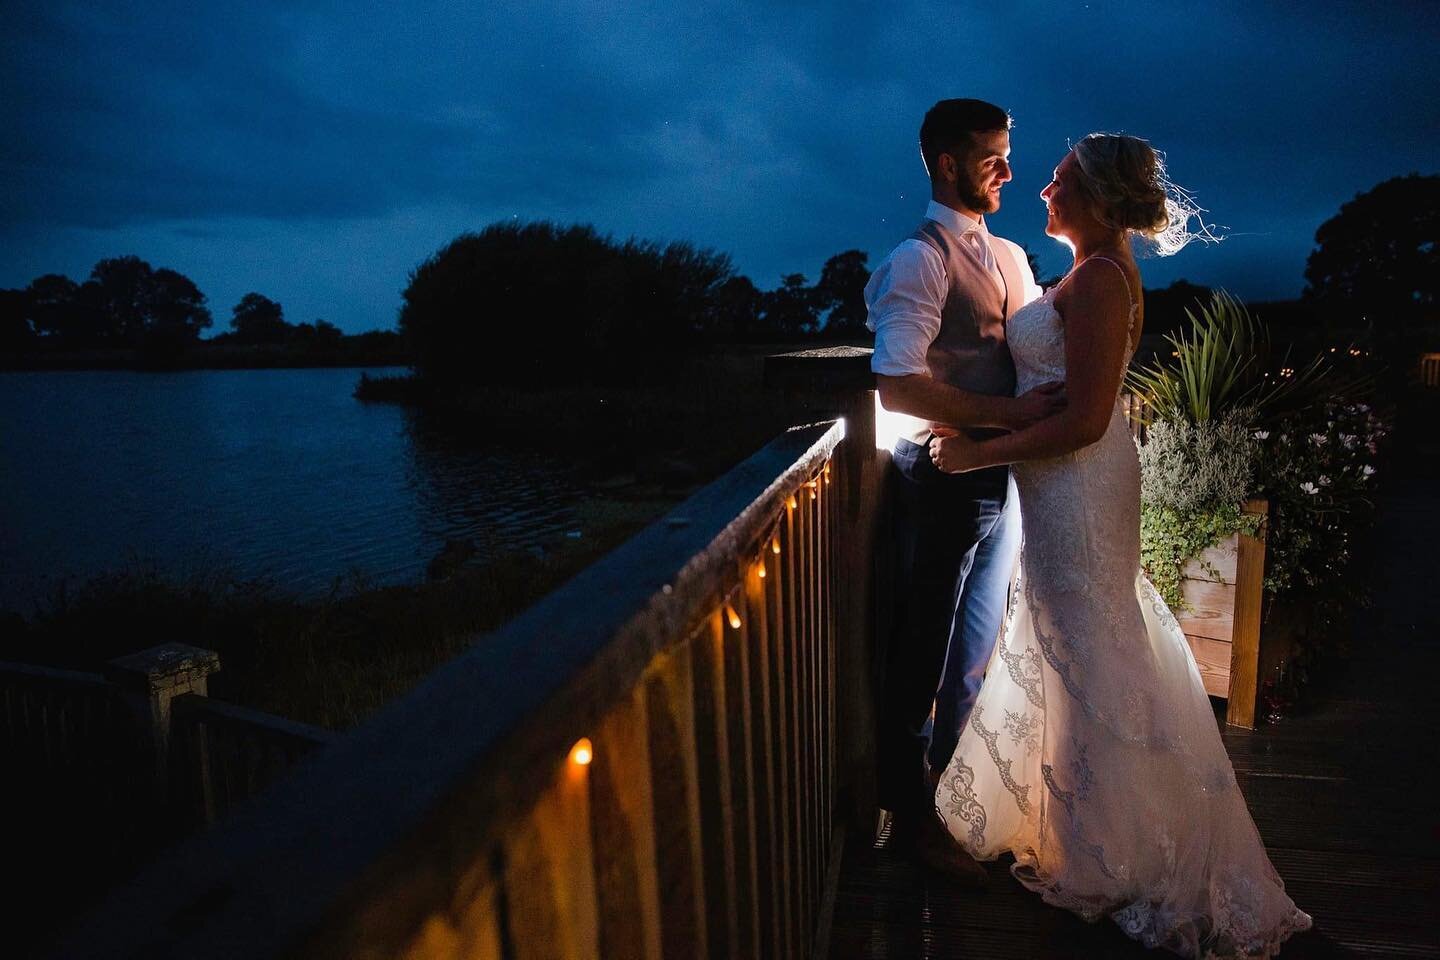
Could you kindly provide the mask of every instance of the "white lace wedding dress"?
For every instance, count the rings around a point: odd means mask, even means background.
[[[1291,933],[1309,928],[1311,921],[1290,899],[1268,858],[1241,794],[1190,649],[1173,615],[1140,570],[1140,477],[1136,447],[1118,403],[1102,440],[1067,456],[1015,465],[1025,542],[1007,619],[971,717],[937,790],[937,809],[956,839],[978,860],[1014,853],[1013,876],[1048,902],[1094,921],[1108,914],[1134,939],[1191,957],[1269,957]],[[1065,376],[1064,335],[1051,292],[1012,315],[1006,333],[1018,372],[1017,393]]]

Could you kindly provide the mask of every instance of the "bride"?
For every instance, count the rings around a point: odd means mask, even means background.
[[[1309,928],[1311,918],[1295,907],[1270,863],[1241,795],[1192,655],[1177,622],[1140,570],[1140,476],[1136,450],[1116,397],[1142,325],[1141,280],[1127,241],[1132,233],[1151,238],[1165,254],[1183,247],[1193,206],[1167,182],[1160,159],[1143,139],[1092,133],[1066,154],[1042,194],[1048,212],[1047,233],[1074,248],[1074,267],[1059,284],[1009,318],[1006,333],[1017,371],[1017,392],[1063,379],[1070,403],[1063,412],[1018,432],[978,442],[959,434],[932,440],[931,457],[942,470],[959,472],[1012,462],[1022,507],[1024,547],[1005,626],[966,729],[937,787],[937,809],[950,833],[978,860],[1014,854],[1013,876],[1048,901],[1092,921],[1109,914],[1134,939],[1191,957],[1269,957],[1291,933]]]

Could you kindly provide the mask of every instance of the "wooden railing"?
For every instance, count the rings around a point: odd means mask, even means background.
[[[4,760],[7,783],[4,795],[8,804],[53,809],[55,804],[73,804],[82,798],[85,805],[128,806],[137,778],[133,775],[137,723],[125,706],[118,688],[100,675],[15,663],[0,663],[0,755]]]
[[[1421,355],[1419,362],[1419,379],[1421,384],[1428,388],[1440,388],[1440,353],[1426,353]]]
[[[7,901],[16,918],[7,925],[11,946],[26,947],[40,932],[75,914],[77,900],[83,902],[232,803],[248,797],[331,736],[326,732],[207,699],[204,679],[219,666],[215,653],[173,643],[111,661],[102,675],[16,663],[0,663],[0,767],[5,772],[0,797],[0,845],[12,877],[25,879]]]
[[[826,890],[832,886],[845,826],[871,814],[873,553],[878,463],[866,351],[841,352],[777,362],[774,382],[816,370],[843,394],[847,420],[791,430],[423,683],[419,688],[116,893],[59,947],[59,956],[356,957],[809,957],[824,949]]]
[[[177,810],[187,813],[192,821],[209,825],[233,805],[257,794],[306,756],[335,737],[332,732],[189,692],[176,698],[171,705],[170,761],[172,797]]]

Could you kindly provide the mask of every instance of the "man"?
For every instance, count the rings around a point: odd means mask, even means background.
[[[903,428],[892,453],[897,486],[894,538],[897,583],[896,614],[887,643],[879,745],[880,804],[892,812],[892,844],[962,879],[981,883],[985,873],[956,846],[934,813],[933,780],[945,768],[966,722],[1001,625],[1019,537],[1018,508],[1004,466],[955,475],[941,474],[928,457],[928,439],[942,425],[963,425],[977,437],[1024,427],[1064,404],[1057,385],[1048,385],[1014,399],[1015,374],[1005,338],[1005,319],[1040,293],[1021,248],[988,233],[983,216],[999,209],[1001,187],[1011,179],[1008,112],[983,100],[941,100],[926,114],[920,132],[921,154],[931,181],[931,199],[924,223],[880,264],[864,290],[876,347],[872,362],[882,406],[899,417]],[[933,730],[927,750],[925,728],[933,710]]]

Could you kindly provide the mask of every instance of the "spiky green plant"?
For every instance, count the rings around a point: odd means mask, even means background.
[[[1364,380],[1340,374],[1323,355],[1308,362],[1291,364],[1288,351],[1271,372],[1273,351],[1266,327],[1255,320],[1243,303],[1222,290],[1214,293],[1209,302],[1186,310],[1189,327],[1166,336],[1174,357],[1127,373],[1127,387],[1144,401],[1145,421],[1200,423],[1239,410],[1249,410],[1255,427],[1268,427],[1287,415],[1327,399],[1335,399],[1354,394],[1364,387]]]

